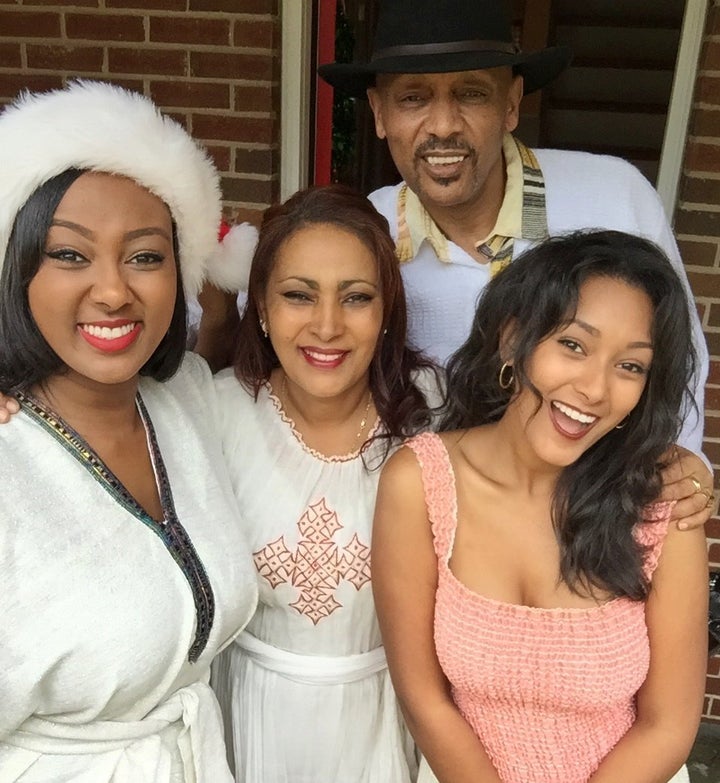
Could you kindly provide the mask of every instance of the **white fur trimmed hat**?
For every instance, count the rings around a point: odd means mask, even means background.
[[[248,225],[233,228],[235,259],[218,242],[222,211],[219,176],[209,156],[177,122],[162,115],[153,102],[139,94],[102,82],[76,81],[65,88],[43,93],[25,93],[0,113],[0,271],[4,260],[10,235],[18,212],[36,189],[70,167],[127,176],[164,201],[170,211],[177,228],[181,269],[185,291],[190,296],[196,295],[205,279],[231,291],[243,286],[256,240],[256,230]]]

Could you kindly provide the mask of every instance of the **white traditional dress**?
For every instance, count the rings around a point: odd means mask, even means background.
[[[413,745],[400,713],[386,667],[370,584],[370,534],[382,451],[372,447],[365,459],[377,467],[368,471],[358,453],[328,459],[306,446],[268,387],[261,388],[257,402],[242,388],[230,370],[216,376],[218,396],[224,416],[224,447],[247,536],[253,553],[259,585],[259,607],[244,633],[217,659],[213,680],[226,716],[227,744],[234,757],[238,783],[411,783],[417,770]]]
[[[23,400],[21,413],[0,429],[0,615],[4,627],[0,641],[0,781],[28,783],[226,783],[232,780],[226,761],[219,708],[208,684],[210,661],[244,627],[256,604],[256,578],[238,519],[238,510],[222,460],[213,382],[205,363],[190,355],[176,376],[164,384],[145,378],[140,383],[138,407],[143,415],[165,517],[162,523],[151,520],[81,439],[30,399]]]

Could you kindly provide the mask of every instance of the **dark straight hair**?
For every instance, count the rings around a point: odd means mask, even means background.
[[[68,189],[86,171],[71,168],[46,181],[32,194],[16,216],[6,251],[0,282],[0,390],[7,393],[25,390],[66,368],[41,334],[30,311],[28,296],[28,288],[43,260],[46,238],[56,210]],[[173,221],[173,244],[178,276],[176,299],[170,327],[151,357],[139,372],[160,381],[168,379],[177,371],[184,353],[186,338],[186,305],[181,276],[175,225]]]
[[[578,460],[562,470],[553,495],[553,521],[561,549],[561,577],[572,589],[601,589],[640,600],[647,595],[648,585],[642,570],[642,548],[635,541],[632,528],[642,519],[644,507],[657,499],[661,487],[660,470],[661,457],[679,435],[683,414],[695,406],[689,386],[696,368],[687,296],[678,275],[661,249],[649,241],[616,231],[590,231],[549,239],[520,256],[490,282],[479,301],[470,337],[451,359],[448,368],[447,404],[441,427],[446,430],[469,427],[500,420],[513,396],[514,388],[502,389],[497,381],[502,364],[500,337],[511,324],[511,357],[516,384],[529,388],[541,399],[526,371],[536,346],[574,318],[583,284],[592,278],[605,277],[622,281],[646,293],[652,304],[653,360],[641,398],[622,428],[612,430],[580,456]]]
[[[260,325],[260,313],[275,262],[282,245],[303,228],[318,225],[330,225],[353,234],[368,248],[377,264],[380,295],[384,304],[381,331],[369,369],[370,390],[383,427],[377,438],[392,439],[409,437],[430,424],[432,415],[425,398],[412,380],[416,370],[433,365],[406,346],[407,322],[405,296],[394,243],[389,233],[387,222],[364,196],[340,184],[311,188],[298,192],[284,203],[268,209],[264,216],[250,272],[247,307],[240,322],[234,366],[237,378],[257,398],[260,389],[279,362],[270,340],[265,337]]]

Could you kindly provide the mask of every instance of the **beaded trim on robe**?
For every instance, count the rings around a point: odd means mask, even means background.
[[[177,517],[170,484],[152,423],[146,408],[139,394],[136,398],[136,404],[146,432],[149,451],[155,473],[164,519],[160,522],[152,518],[137,502],[121,482],[77,432],[38,401],[26,393],[18,392],[16,396],[26,413],[60,443],[118,503],[155,533],[161,540],[170,554],[181,569],[190,586],[196,610],[196,628],[195,637],[188,653],[188,662],[195,663],[206,647],[214,619],[215,604],[213,591],[203,564],[188,534]]]

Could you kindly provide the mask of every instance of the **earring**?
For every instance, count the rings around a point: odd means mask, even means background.
[[[513,366],[506,361],[501,368],[498,377],[498,382],[501,389],[506,390],[512,386],[514,381],[514,375]]]
[[[629,420],[629,413],[619,424],[615,426],[615,429],[620,429],[624,428],[627,424]]]
[[[387,335],[388,331],[388,330],[389,329],[385,328],[382,333],[383,335]]]
[[[265,338],[267,338],[269,333],[267,328],[267,324],[265,320],[261,318],[259,322],[260,326],[261,329]]]

